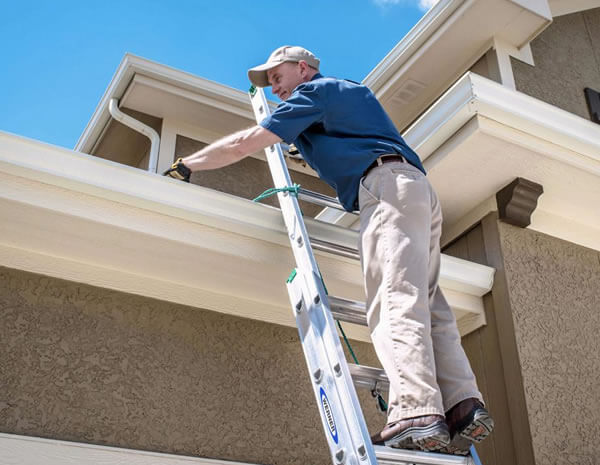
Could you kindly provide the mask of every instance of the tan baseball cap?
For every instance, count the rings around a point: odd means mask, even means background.
[[[286,45],[278,48],[270,55],[266,63],[252,68],[248,72],[248,77],[253,84],[258,87],[266,87],[270,86],[267,76],[267,71],[285,62],[295,62],[304,61],[310,66],[318,70],[320,61],[313,53],[299,46],[290,46]]]

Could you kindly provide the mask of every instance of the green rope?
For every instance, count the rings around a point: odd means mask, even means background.
[[[301,185],[295,184],[293,186],[289,186],[280,188],[272,188],[268,189],[261,194],[252,201],[254,202],[258,202],[264,199],[276,194],[280,192],[289,192],[293,195],[298,197],[300,186]]]
[[[359,362],[357,358],[343,329],[339,320],[335,320],[340,330],[344,340],[355,363],[355,364],[359,365]]]
[[[288,284],[292,282],[296,276],[297,274],[297,270],[294,268],[291,272],[286,281]]]

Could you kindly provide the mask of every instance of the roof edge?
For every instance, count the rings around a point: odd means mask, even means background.
[[[405,139],[421,156],[424,161],[453,134],[475,116],[482,116],[496,121],[520,131],[530,129],[532,133],[558,146],[563,147],[582,156],[572,160],[566,159],[562,162],[574,165],[586,171],[600,175],[600,142],[597,125],[590,121],[535,98],[510,89],[500,84],[471,72],[467,72],[461,79],[444,94],[414,123],[408,128],[404,135]]]
[[[137,56],[130,53],[126,53],[120,63],[89,121],[73,149],[78,152],[89,153],[110,118],[108,110],[108,104],[112,98],[122,99],[135,74],[145,75],[194,92],[212,97],[251,113],[251,106],[246,92],[200,77],[190,73]]]

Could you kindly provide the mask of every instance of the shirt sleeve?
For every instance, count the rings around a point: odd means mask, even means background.
[[[313,124],[322,121],[325,107],[321,92],[320,86],[316,86],[310,83],[305,83],[297,87],[287,100],[279,104],[274,112],[260,123],[261,126],[277,135],[288,144],[293,143],[302,132]]]

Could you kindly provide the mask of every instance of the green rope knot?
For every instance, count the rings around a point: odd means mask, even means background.
[[[299,184],[294,184],[293,186],[289,186],[280,188],[272,188],[268,189],[261,194],[257,197],[253,199],[253,202],[258,202],[264,199],[276,194],[280,192],[289,192],[296,197],[298,197],[300,186]]]

